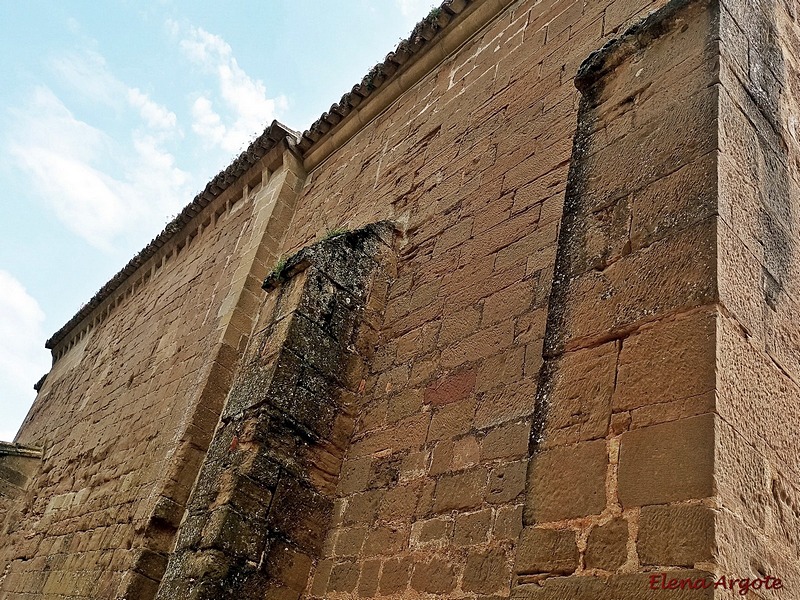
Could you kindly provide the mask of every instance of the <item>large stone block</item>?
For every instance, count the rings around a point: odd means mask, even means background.
[[[624,433],[620,440],[618,488],[619,499],[624,508],[654,504],[662,504],[681,500],[706,498],[713,495],[714,441],[714,415],[709,414],[647,427]]]
[[[473,552],[467,558],[462,584],[462,589],[467,592],[472,592],[482,594],[491,594],[506,591],[510,583],[511,573],[508,557],[502,548],[494,548],[486,550]]]
[[[434,557],[431,561],[417,562],[414,567],[413,573],[411,579],[411,587],[420,592],[434,594],[445,594],[453,591],[457,582],[455,568],[452,562],[444,558]]]
[[[774,467],[770,467],[765,456],[767,449],[766,444],[758,440],[755,446],[745,439],[723,419],[719,419],[716,430],[715,457],[715,484],[719,501],[724,508],[735,514],[751,527],[761,529],[765,527],[768,513],[770,490],[770,471],[772,471],[772,489],[785,476],[774,471]]]
[[[442,476],[437,483],[435,491],[433,508],[435,512],[443,512],[455,509],[462,510],[478,507],[482,502],[485,494],[487,483],[487,471],[483,468],[479,468],[453,475]]]
[[[714,312],[701,312],[678,318],[655,323],[626,338],[619,359],[619,370],[613,400],[614,411],[629,410],[650,404],[655,404],[693,397],[714,390],[716,371],[716,321]]]
[[[594,209],[606,206],[613,201],[633,193],[689,164],[716,148],[716,116],[717,92],[713,86],[699,91],[689,98],[676,102],[665,101],[658,104],[658,114],[608,145],[587,156],[592,174],[587,178],[584,198],[589,204],[585,205]],[[638,169],[629,169],[632,164],[640,165]]]
[[[706,506],[696,505],[679,505],[677,506],[647,506],[642,508],[639,523],[639,535],[637,543],[638,554],[642,564],[691,567],[700,562],[712,561],[715,553],[714,511]]]
[[[618,353],[618,343],[608,343],[594,348],[582,349],[566,353],[553,364],[552,389],[549,395],[546,427],[550,429],[573,428],[575,432],[575,442],[606,437],[611,415],[611,398],[614,391]]]
[[[574,572],[579,564],[579,554],[576,539],[576,533],[569,529],[555,529],[525,528],[522,532],[517,548],[515,567],[517,574],[531,574],[546,573],[554,575],[566,575]]]
[[[749,444],[752,448],[766,447],[779,464],[783,464],[785,469],[794,469],[800,456],[794,431],[783,424],[800,422],[800,406],[796,400],[800,394],[800,388],[760,347],[759,340],[746,336],[737,320],[726,316],[720,318],[718,336],[718,374],[719,382],[717,396],[718,413],[740,438],[742,443]]]
[[[602,336],[653,320],[660,315],[704,305],[714,301],[716,296],[716,271],[717,255],[715,218],[709,218],[652,244],[645,250],[626,255],[601,271],[590,271],[564,284],[564,307],[558,309],[565,317],[560,326],[561,340],[545,340],[545,350],[550,352],[577,342]]]
[[[528,474],[528,491],[525,508],[525,520],[527,524],[541,523],[586,516],[601,513],[606,505],[606,480],[608,459],[605,440],[597,440],[564,447],[558,447],[540,452],[531,459]]]

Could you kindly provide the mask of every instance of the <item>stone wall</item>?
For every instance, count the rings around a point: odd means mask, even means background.
[[[716,479],[720,505],[717,522],[720,565],[728,572],[780,573],[793,584],[786,598],[800,597],[800,537],[800,487],[798,483],[798,448],[793,434],[799,414],[800,380],[798,312],[800,295],[798,284],[798,209],[800,141],[797,106],[800,99],[799,24],[796,3],[771,1],[757,3],[725,0],[722,4],[719,123],[719,208],[718,231],[720,315],[717,326],[717,460],[720,464]]]
[[[36,492],[18,514],[9,519],[0,567],[5,573],[0,588],[2,598],[34,593],[39,597],[146,597],[153,594],[164,568],[183,509],[214,430],[241,351],[247,344],[254,310],[241,317],[242,307],[258,306],[261,282],[274,258],[263,236],[270,234],[267,219],[281,236],[291,199],[286,197],[287,177],[295,179],[289,158],[271,175],[264,164],[255,167],[250,186],[230,190],[194,219],[193,226],[151,258],[126,289],[122,288],[95,311],[92,322],[83,324],[53,350],[57,359],[19,433],[18,442],[47,446],[43,467],[29,485]]]
[[[394,272],[391,225],[382,224],[328,238],[292,257],[267,280],[269,295],[262,307],[241,373],[231,388],[220,423],[203,464],[157,597],[162,600],[273,597],[297,596],[305,589],[312,564],[318,559],[329,524],[342,458],[350,439],[358,406],[357,396],[365,362],[371,354],[370,343],[383,311],[388,283]]]
[[[713,568],[715,554],[714,519],[716,280],[716,162],[718,18],[712,2],[671,2],[583,65],[577,81],[583,95],[563,214],[537,400],[538,418],[515,568],[518,577],[515,598],[651,598],[669,592],[650,592],[648,571],[670,571],[670,578],[698,578]],[[682,591],[678,598],[710,598],[712,590]]]
[[[342,472],[332,528],[309,595],[317,597],[374,596],[432,594],[447,596],[510,595],[518,540],[523,523],[529,447],[561,213],[577,117],[578,95],[572,77],[585,57],[655,4],[647,3],[528,2],[515,4],[383,115],[313,174],[300,200],[287,244],[297,249],[319,232],[322,224],[353,226],[388,216],[407,224],[399,252],[398,278],[391,287],[381,337],[365,388],[364,406]]]
[[[62,337],[54,349],[55,363],[17,440],[47,447],[41,467],[9,516],[0,562],[0,598],[283,598],[419,597],[574,599],[656,598],[671,592],[650,590],[650,577],[779,576],[788,581],[779,598],[799,597],[795,573],[800,531],[792,429],[797,423],[797,277],[794,257],[798,24],[790,2],[729,0],[452,0],[420,24],[417,53],[367,83],[301,137],[274,124],[268,153],[252,160],[131,276]],[[712,597],[712,590],[681,590],[670,598]],[[374,224],[389,221],[395,232],[378,234]],[[259,288],[272,271],[270,292]]]

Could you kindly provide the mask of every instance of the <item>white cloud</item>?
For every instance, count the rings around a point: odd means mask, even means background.
[[[112,139],[101,131],[75,118],[63,103],[47,87],[38,87],[25,109],[16,113],[17,135],[12,134],[10,155],[32,178],[33,187],[67,227],[94,245],[106,249],[124,226],[125,208],[112,179],[92,165],[99,157],[111,155],[114,144]]]
[[[155,102],[145,93],[135,87],[130,87],[113,75],[104,57],[95,51],[88,49],[79,52],[65,53],[51,61],[52,68],[73,90],[94,104],[101,103],[121,111],[129,107],[136,109],[147,127],[171,133],[177,129],[177,118],[175,114],[162,105]]]
[[[198,94],[192,106],[193,130],[208,142],[228,152],[235,152],[243,149],[247,142],[262,131],[288,104],[283,96],[269,98],[264,83],[251,77],[239,66],[230,46],[223,39],[200,28],[190,27],[186,37],[180,42],[180,46],[186,56],[193,62],[214,75],[218,86],[217,100],[222,109],[214,109],[214,100],[207,94]],[[175,33],[180,29],[173,22],[168,22],[167,27]]]
[[[21,283],[8,272],[0,269],[0,360],[0,388],[11,392],[14,397],[2,399],[15,421],[11,423],[3,423],[0,427],[0,440],[10,441],[16,433],[15,429],[23,419],[26,411],[35,396],[32,386],[51,367],[48,353],[40,344],[45,335],[42,327],[45,315],[34,298],[30,296]]]
[[[192,115],[194,120],[192,128],[199,135],[209,140],[216,145],[221,144],[225,136],[226,128],[222,123],[220,116],[213,109],[212,103],[208,98],[201,96],[195,100],[192,106]]]
[[[189,175],[177,167],[173,156],[161,146],[163,128],[172,126],[174,115],[151,102],[144,94],[135,94],[135,103],[146,123],[159,130],[149,133],[138,128],[118,139],[78,119],[50,89],[42,86],[36,89],[26,108],[15,112],[15,128],[11,133],[8,151],[16,164],[29,174],[35,190],[67,228],[102,250],[110,251],[120,237],[147,229],[150,233],[164,223],[164,215],[176,212],[189,198]]]
[[[131,106],[139,109],[142,118],[148,126],[154,129],[169,130],[176,128],[177,122],[177,118],[175,114],[164,107],[152,101],[147,94],[143,93],[137,88],[128,88],[128,100]]]
[[[105,58],[94,50],[85,49],[80,52],[69,52],[61,54],[50,61],[50,66],[59,77],[75,91],[95,104],[99,103],[112,107],[121,108],[124,102],[126,93],[126,86],[109,71]]]

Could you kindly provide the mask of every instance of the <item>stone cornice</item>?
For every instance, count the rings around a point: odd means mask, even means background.
[[[31,458],[36,458],[38,459],[42,457],[42,449],[35,447],[27,446],[10,442],[0,441],[0,456],[17,456]]]

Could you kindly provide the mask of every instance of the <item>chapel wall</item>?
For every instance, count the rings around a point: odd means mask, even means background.
[[[799,452],[795,435],[800,394],[800,364],[798,358],[800,299],[798,251],[798,209],[800,142],[797,123],[800,94],[800,27],[795,3],[768,0],[757,4],[735,0],[723,0],[721,15],[720,105],[719,112],[719,280],[721,312],[717,326],[717,403],[720,426],[716,446],[720,468],[716,479],[721,507],[716,524],[721,566],[725,573],[784,577],[787,587],[786,597],[797,597],[797,558],[800,551],[800,488],[797,483]]]
[[[17,436],[17,442],[47,447],[41,470],[29,483],[30,501],[10,512],[5,527],[1,569],[7,568],[0,595],[33,594],[41,598],[83,598],[114,597],[125,576],[139,561],[156,561],[155,572],[165,559],[145,548],[145,536],[160,536],[161,551],[168,550],[177,522],[167,524],[157,532],[152,531],[154,511],[165,509],[160,493],[176,472],[170,467],[183,437],[192,436],[196,446],[181,448],[183,487],[190,489],[204,452],[199,433],[186,431],[190,425],[203,429],[209,441],[219,414],[196,415],[198,399],[214,350],[214,335],[240,256],[237,251],[249,232],[253,210],[252,197],[244,198],[239,188],[239,198],[228,195],[197,217],[197,226],[153,258],[136,276],[143,278],[127,290],[124,286],[97,311],[105,311],[95,324],[54,350],[59,354]],[[175,515],[154,515],[169,520]]]
[[[362,394],[363,407],[343,466],[332,525],[308,596],[331,597],[352,593],[366,596],[429,593],[445,596],[468,594],[509,594],[525,499],[530,440],[560,220],[577,118],[578,93],[572,80],[580,64],[590,53],[659,4],[628,2],[532,2],[515,3],[309,175],[287,238],[287,254],[334,227],[352,228],[388,217],[406,229],[399,243],[398,275],[390,290],[383,324]]]

